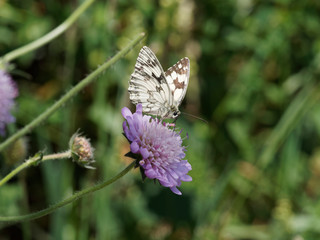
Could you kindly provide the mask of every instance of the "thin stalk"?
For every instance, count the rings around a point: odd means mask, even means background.
[[[96,78],[110,67],[124,56],[136,45],[143,39],[145,35],[144,33],[140,33],[135,39],[113,57],[81,81],[71,89],[64,95],[54,104],[28,124],[25,126],[2,143],[0,145],[0,152],[9,145],[19,138],[23,136],[29,132],[37,126],[46,120],[46,119],[60,108],[69,100],[89,84],[93,82]]]
[[[44,161],[51,160],[60,159],[69,158],[71,157],[71,153],[70,150],[62,153],[53,154],[42,156],[35,156],[28,159],[22,164],[13,170],[0,181],[0,187],[7,182],[13,177],[24,169]]]
[[[25,54],[43,46],[44,45],[56,38],[68,29],[79,17],[95,0],[87,0],[81,4],[64,22],[50,32],[45,35],[42,37],[32,42],[12,51],[8,53],[3,56],[3,61],[5,62],[9,62]],[[0,61],[1,63],[1,58]]]
[[[25,215],[15,216],[11,216],[3,217],[5,216],[0,216],[0,221],[11,222],[16,222],[27,221],[42,217],[51,213],[59,208],[60,208],[68,204],[78,200],[83,197],[101,189],[111,184],[129,172],[135,165],[135,160],[130,164],[122,171],[114,177],[99,184],[97,184],[93,186],[80,191],[74,194],[68,198],[43,210],[29,214]]]

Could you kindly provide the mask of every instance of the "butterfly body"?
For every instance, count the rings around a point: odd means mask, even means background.
[[[180,114],[179,107],[186,93],[189,80],[190,68],[189,58],[183,58],[165,72],[164,71],[160,63],[150,48],[144,46],[140,51],[139,55],[136,62],[135,69],[130,78],[128,91],[130,100],[134,104],[142,103],[143,112],[161,117],[162,119],[167,118],[176,118]]]

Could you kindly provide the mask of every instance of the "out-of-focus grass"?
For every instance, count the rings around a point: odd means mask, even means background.
[[[165,70],[186,55],[191,60],[191,77],[187,94],[181,110],[208,120],[208,124],[183,115],[177,120],[177,126],[190,136],[184,143],[188,145],[187,158],[194,169],[190,172],[193,182],[181,184],[182,196],[176,196],[168,190],[151,181],[141,182],[138,170],[133,171],[115,184],[60,210],[49,216],[34,221],[29,224],[0,225],[1,236],[8,238],[43,239],[188,239],[318,239],[320,235],[319,195],[320,165],[319,137],[320,129],[319,86],[320,4],[315,1],[276,0],[271,2],[253,1],[161,1],[157,2],[138,0],[132,1],[98,1],[65,34],[48,45],[15,61],[16,70],[11,73],[19,85],[20,93],[16,112],[17,122],[11,129],[22,127],[49,106],[74,84],[124,46],[137,32],[146,31],[148,35],[145,44],[153,49]],[[135,48],[130,54],[88,87],[28,136],[30,155],[45,148],[47,152],[64,151],[72,134],[79,128],[90,138],[95,147],[97,170],[85,170],[69,161],[58,161],[27,170],[0,190],[0,215],[16,215],[43,208],[86,186],[114,175],[127,164],[128,160],[123,156],[130,148],[121,133],[122,118],[120,111],[123,106],[130,106],[127,95],[128,80],[133,70],[139,48]],[[0,0],[0,51],[1,55],[44,34],[64,20],[79,3],[50,1],[37,2],[29,0],[4,2]],[[0,157],[0,175],[4,176],[14,167]]]

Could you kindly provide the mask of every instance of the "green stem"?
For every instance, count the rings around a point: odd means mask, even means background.
[[[43,122],[51,115],[66,103],[70,99],[83,89],[85,87],[92,82],[101,74],[121,58],[125,55],[136,45],[144,38],[145,34],[141,32],[135,39],[108,61],[98,68],[93,72],[81,81],[63,96],[54,104],[44,112],[37,117],[27,125],[7,139],[7,140],[0,144],[0,152],[9,145],[19,138],[23,136],[29,132],[38,125]]]
[[[16,222],[32,220],[49,214],[54,211],[61,207],[62,207],[87,195],[94,192],[99,190],[111,184],[123,176],[127,173],[134,167],[135,163],[135,161],[134,161],[129,165],[122,171],[114,177],[101,183],[85,189],[74,194],[68,198],[43,210],[33,213],[25,215],[15,216],[7,216],[9,217],[0,216],[0,221],[12,222]]]
[[[87,0],[81,4],[64,22],[50,32],[45,35],[42,37],[26,45],[12,51],[3,56],[4,63],[5,62],[9,62],[16,58],[34,50],[46,44],[56,38],[68,29],[79,17],[95,0]],[[0,61],[1,63],[1,58]]]
[[[20,172],[26,168],[36,164],[39,162],[43,162],[48,160],[52,160],[66,158],[70,158],[71,156],[71,154],[70,149],[69,151],[61,153],[47,155],[43,156],[39,156],[37,155],[28,159],[22,164],[20,165],[12,171],[0,181],[0,187],[7,182],[13,177]]]

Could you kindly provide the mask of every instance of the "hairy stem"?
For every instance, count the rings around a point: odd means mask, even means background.
[[[68,198],[60,202],[40,211],[25,215],[15,216],[7,216],[9,217],[0,216],[0,221],[13,222],[18,222],[32,220],[47,215],[60,208],[89,194],[99,190],[111,184],[126,174],[134,167],[135,163],[135,161],[134,161],[130,164],[122,171],[114,177],[101,183],[85,189],[74,194]]]
[[[3,61],[5,62],[9,62],[17,58],[18,57],[23,55],[36,49],[41,47],[56,38],[68,29],[79,17],[95,0],[86,0],[83,4],[78,7],[64,22],[50,32],[45,35],[42,37],[32,42],[12,51],[3,56]],[[0,61],[1,63],[1,58]]]
[[[1,180],[0,181],[0,187],[7,182],[13,177],[20,172],[26,168],[44,161],[51,160],[59,159],[70,158],[71,156],[71,154],[70,149],[69,151],[61,153],[47,155],[43,156],[37,155],[28,159],[22,164],[20,165]]]
[[[136,45],[144,38],[145,34],[141,33],[130,43],[113,57],[81,81],[75,86],[71,89],[54,104],[28,124],[7,139],[7,140],[0,144],[0,152],[9,145],[19,138],[23,136],[29,132],[37,126],[43,122],[51,115],[64,105],[68,101],[85,87],[92,82],[101,74],[125,55]]]

